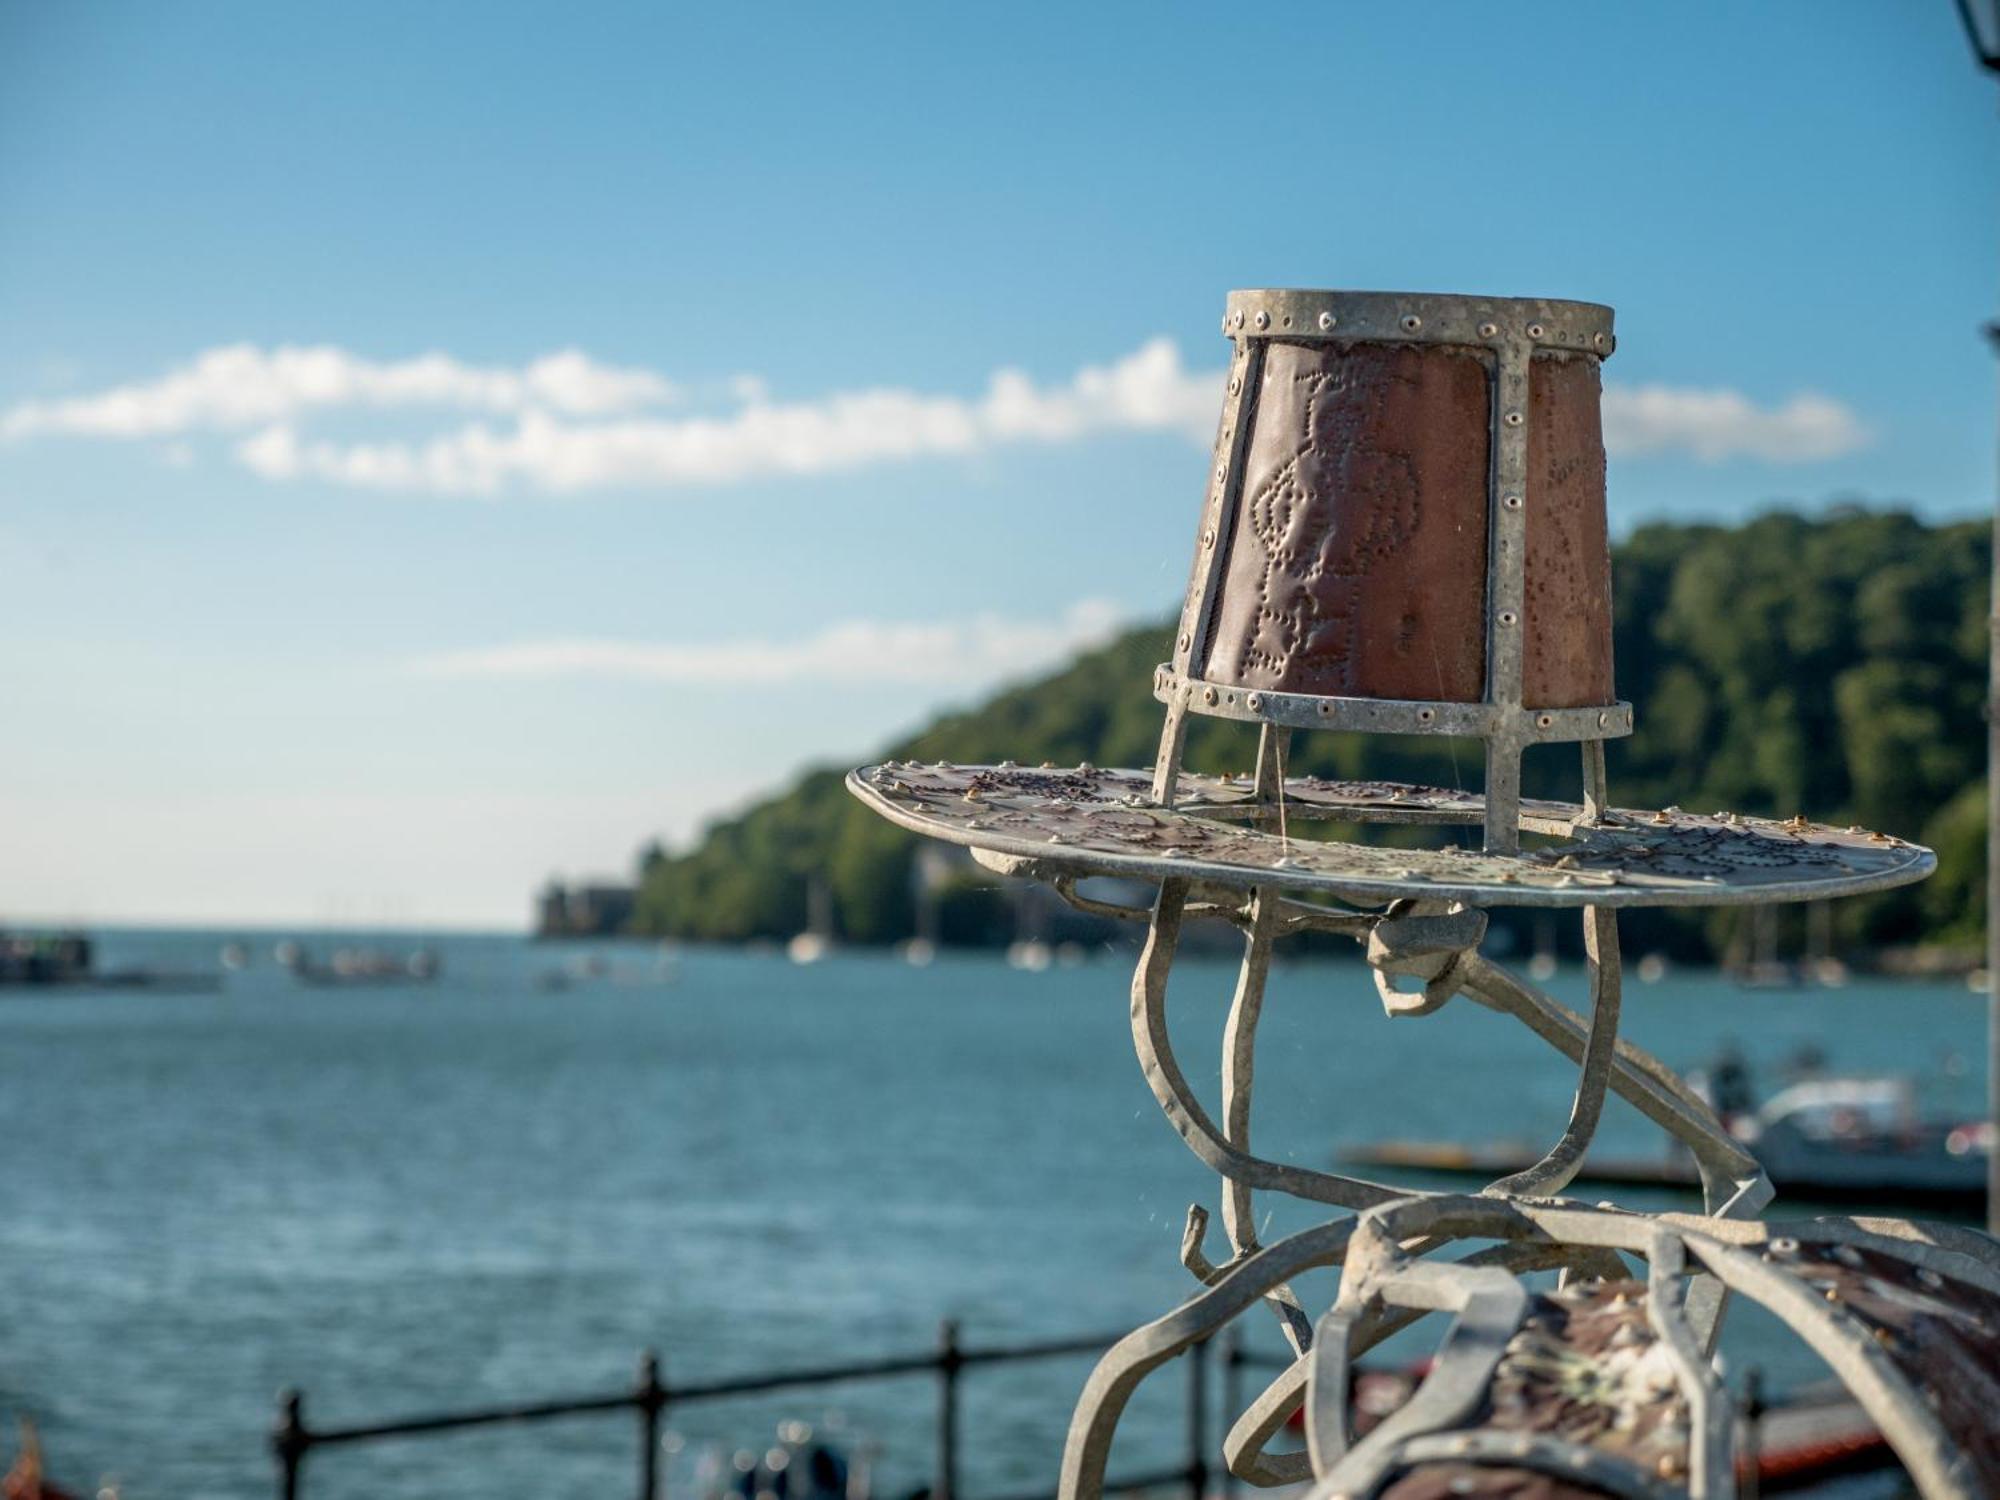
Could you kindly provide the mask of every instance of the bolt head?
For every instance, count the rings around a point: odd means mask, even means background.
[[[1266,311],[1259,310],[1255,316],[1255,326],[1260,330],[1268,328],[1270,321],[1269,315]]]
[[[1333,314],[1322,311],[1318,317],[1318,325],[1323,332],[1333,329],[1337,320]]]
[[[1544,337],[1546,331],[1543,324],[1537,322],[1529,324],[1527,328],[1527,335],[1533,339],[1540,339]]]

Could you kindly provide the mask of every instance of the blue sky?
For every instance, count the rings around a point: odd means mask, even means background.
[[[543,876],[620,870],[648,836],[678,839],[807,762],[857,758],[928,714],[1178,600],[1212,424],[1222,296],[1238,285],[1368,287],[1578,297],[1617,307],[1621,348],[1607,368],[1613,525],[1858,497],[1973,515],[1992,490],[1993,368],[1973,329],[1994,307],[1996,91],[1972,69],[1947,0],[1836,4],[732,7],[0,4],[0,808],[0,919],[517,924]]]

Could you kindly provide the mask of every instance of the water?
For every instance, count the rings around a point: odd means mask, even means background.
[[[608,945],[610,977],[551,993],[537,981],[581,952],[492,937],[443,940],[444,979],[429,987],[314,991],[277,968],[266,936],[220,995],[13,992],[1,1003],[0,1418],[30,1414],[41,1427],[55,1478],[79,1487],[111,1475],[131,1500],[271,1494],[265,1436],[280,1385],[305,1387],[309,1416],[325,1424],[622,1387],[647,1344],[683,1379],[926,1348],[947,1314],[976,1342],[1119,1328],[1156,1316],[1189,1291],[1176,1251],[1187,1204],[1216,1202],[1213,1184],[1161,1119],[1131,1057],[1124,1003],[1129,953],[1035,975],[969,957],[915,970],[884,957],[840,957],[805,970],[753,954],[688,952],[664,985],[648,948]],[[1281,967],[1267,1005],[1256,1138],[1264,1153],[1322,1166],[1339,1140],[1464,1134],[1468,1122],[1553,1139],[1569,1107],[1571,1071],[1525,1032],[1460,1000],[1433,1018],[1388,1023],[1359,965]],[[1929,1075],[1938,1106],[1977,1110],[1983,1052],[1983,1001],[1955,988],[1867,983],[1836,992],[1748,994],[1708,977],[1678,976],[1630,995],[1628,1033],[1680,1067],[1701,1061],[1726,1034],[1767,1065],[1812,1041],[1840,1065]],[[310,1496],[629,1492],[635,1468],[630,1416],[322,1452],[308,1465]],[[971,1492],[1048,1484],[1085,1360],[969,1375],[964,1443]],[[920,1484],[929,1461],[931,1387],[903,1382],[684,1413],[690,1444],[764,1445],[778,1416],[835,1422],[880,1441],[886,1493]],[[1212,1078],[1231,970],[1192,960],[1175,971],[1174,1016],[1190,1076]],[[1135,1407],[1120,1456],[1134,1466],[1178,1453],[1179,1384],[1165,1371]],[[109,934],[104,961],[212,968],[223,934]],[[1650,1150],[1650,1127],[1617,1104],[1604,1122],[1607,1145]],[[1312,1222],[1311,1211],[1274,1204],[1270,1235]],[[1774,1345],[1758,1352],[1778,1373],[1813,1373]]]

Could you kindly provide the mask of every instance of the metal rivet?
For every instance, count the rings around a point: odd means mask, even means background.
[[[1292,316],[1288,315],[1282,319],[1283,326],[1288,328],[1292,326]]]
[[[1233,326],[1240,329],[1244,323],[1244,313],[1239,309],[1233,314],[1232,321]]]
[[[1422,325],[1420,317],[1410,313],[1401,319],[1401,327],[1407,332],[1414,332],[1419,330]]]
[[[1337,320],[1333,314],[1322,311],[1318,317],[1318,325],[1322,331],[1331,330],[1335,325]]]
[[[1234,395],[1240,392],[1241,385],[1240,378],[1232,376],[1228,385],[1229,394]]]
[[[1498,325],[1492,322],[1481,323],[1477,330],[1480,337],[1489,339],[1495,337],[1498,333]]]
[[[1212,528],[1204,532],[1203,539],[1203,545],[1206,547],[1213,546],[1215,539],[1215,534]]]
[[[1545,730],[1551,728],[1554,722],[1553,716],[1545,713],[1538,716],[1536,721],[1537,727]]]
[[[1224,479],[1226,470],[1224,465],[1217,465],[1215,472],[1215,477],[1218,482]]]
[[[1501,610],[1496,618],[1501,625],[1511,627],[1517,623],[1517,613],[1512,610]]]
[[[1203,695],[1205,703],[1211,706],[1216,705],[1218,698],[1218,694],[1216,688],[1210,687],[1205,690]]]
[[[1545,333],[1544,325],[1538,322],[1529,324],[1527,328],[1527,335],[1533,339],[1541,339]]]
[[[1505,414],[1504,420],[1506,425],[1512,427],[1521,426],[1524,419],[1522,414],[1517,411],[1511,411]]]
[[[1178,649],[1185,650],[1189,649],[1191,642],[1190,636],[1186,634],[1182,634],[1178,639]]]
[[[1605,346],[1607,341],[1606,335],[1600,332],[1594,336],[1594,342],[1595,346],[1601,349]]]
[[[1503,505],[1510,510],[1520,510],[1524,505],[1523,497],[1517,494],[1509,494],[1503,497]]]
[[[1256,313],[1254,321],[1257,328],[1261,330],[1269,327],[1270,318],[1267,312],[1261,310]]]
[[[1598,727],[1603,728],[1608,727],[1609,719],[1610,715],[1606,712],[1598,714],[1597,721]]]
[[[1432,721],[1435,717],[1435,710],[1430,708],[1423,708],[1418,710],[1416,716],[1419,722],[1428,723]]]
[[[1261,710],[1262,705],[1262,700],[1260,695],[1253,693],[1246,698],[1246,706],[1253,711]]]
[[[1318,711],[1321,716],[1330,716],[1333,711],[1333,705],[1326,702],[1321,702],[1318,706]]]

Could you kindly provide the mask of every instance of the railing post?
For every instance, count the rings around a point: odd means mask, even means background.
[[[1758,1500],[1760,1490],[1762,1423],[1768,1408],[1765,1397],[1762,1369],[1753,1365],[1745,1372],[1743,1407],[1743,1434],[1741,1444],[1742,1473],[1739,1477],[1738,1500]]]
[[[1238,1324],[1230,1323],[1224,1329],[1221,1341],[1223,1422],[1225,1429],[1241,1410],[1241,1373],[1244,1357]],[[1234,1500],[1239,1491],[1239,1483],[1234,1473],[1225,1465],[1219,1479],[1224,1500]]]
[[[1206,1379],[1210,1340],[1203,1340],[1188,1349],[1188,1443],[1186,1472],[1191,1500],[1203,1500],[1207,1489],[1208,1469],[1206,1444]]]
[[[936,1471],[932,1488],[932,1500],[955,1500],[958,1477],[958,1387],[963,1360],[958,1341],[959,1328],[956,1320],[947,1318],[940,1323],[937,1362],[940,1398],[937,1439]]]
[[[660,1416],[665,1404],[665,1391],[660,1378],[660,1362],[656,1351],[648,1348],[641,1357],[635,1401],[640,1411],[641,1448],[639,1474],[639,1500],[658,1500],[659,1490]]]
[[[296,1388],[285,1388],[279,1394],[279,1411],[271,1436],[272,1446],[280,1468],[279,1490],[280,1500],[297,1500],[300,1488],[302,1463],[311,1442],[302,1413],[303,1394]]]

